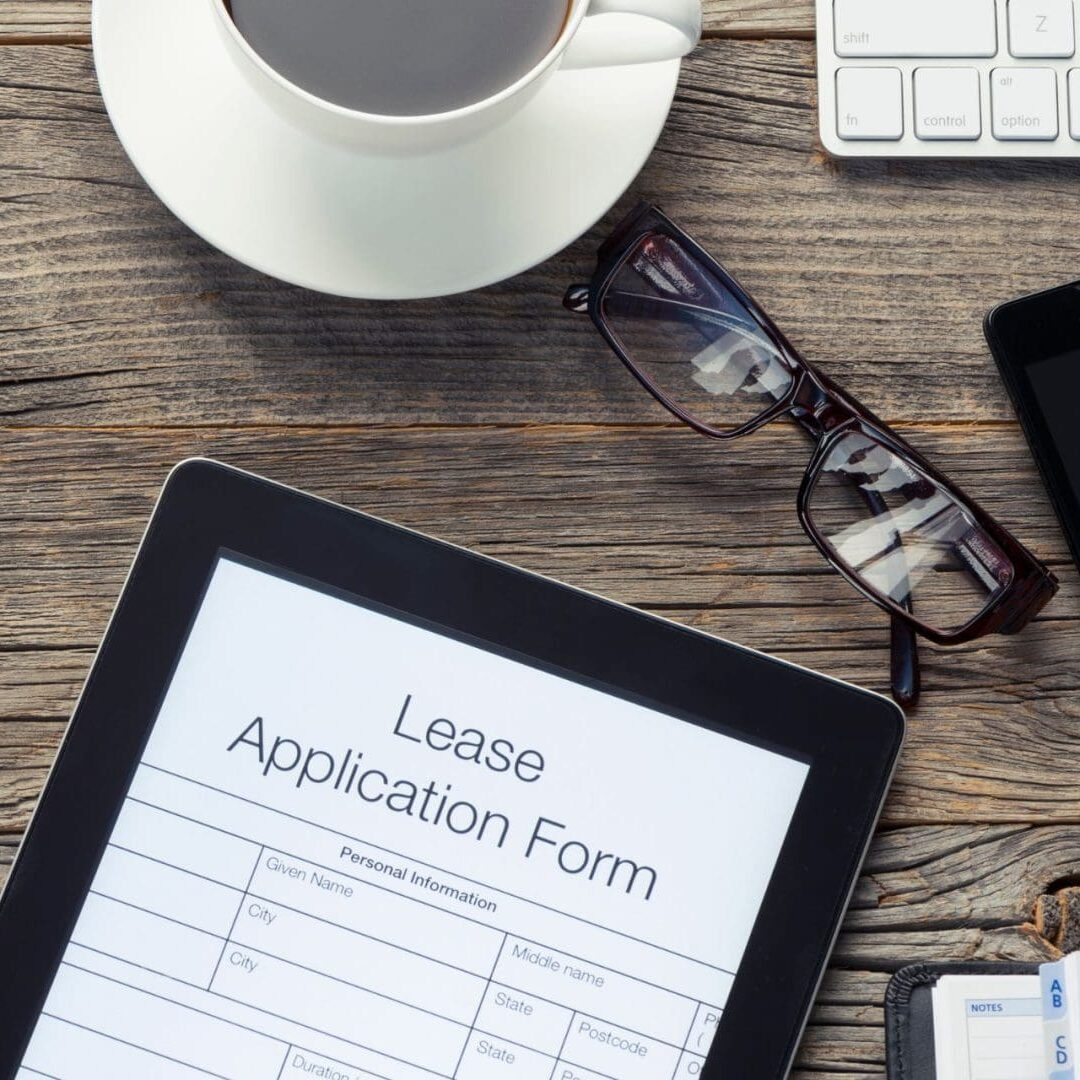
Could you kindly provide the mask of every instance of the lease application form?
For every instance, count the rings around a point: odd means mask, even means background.
[[[808,772],[805,763],[634,703],[224,554],[219,559],[18,1074],[19,1080],[115,1080],[119,1077],[367,1080],[668,1080],[698,1076],[716,1031]]]

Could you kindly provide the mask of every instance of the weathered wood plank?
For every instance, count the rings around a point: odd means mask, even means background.
[[[791,1080],[872,1080],[882,1080],[885,1069],[883,1001],[889,975],[880,971],[832,969],[826,974],[804,1037],[797,1066]]]
[[[1080,827],[1074,825],[1047,829],[1010,826],[901,829],[880,834],[873,846],[803,1044],[800,1063],[812,1075],[883,1077],[885,1064],[883,999],[889,974],[908,963],[939,960],[1015,960],[1034,963],[1057,957],[1030,925],[1031,909],[1037,894],[1063,877],[1080,873]]]
[[[813,32],[813,0],[784,0],[778,3],[767,0],[704,0],[706,33],[712,35],[769,36],[803,36]],[[11,39],[87,36],[90,31],[90,0],[4,0],[0,10],[0,44]]]
[[[9,837],[2,837],[0,840],[0,888],[2,888],[7,879],[14,856],[17,844],[17,841]]]
[[[6,40],[44,39],[53,38],[68,39],[74,37],[88,37],[90,30],[90,0],[3,0],[0,10],[0,45]]]
[[[814,0],[704,0],[706,34],[720,36],[744,36],[809,37],[815,32]]]
[[[27,723],[4,719],[0,721],[0,834],[21,833],[26,827],[61,739],[65,725],[58,723]]]
[[[567,283],[590,272],[595,243],[616,216],[543,267],[502,285],[460,298],[395,306],[336,300],[276,284],[209,249],[156,202],[126,160],[97,98],[88,49],[24,47],[0,50],[0,282],[0,416],[19,423],[276,423],[581,421],[647,422],[663,416],[612,358],[587,322],[563,312],[558,301]],[[993,302],[1076,276],[1074,249],[1061,240],[1061,208],[1073,194],[1077,173],[1071,163],[832,163],[817,152],[812,43],[800,41],[711,41],[687,66],[670,125],[632,194],[655,198],[731,265],[805,351],[890,419],[975,421],[1011,419],[1010,407],[982,338],[981,318]]]
[[[0,656],[1,739],[38,781],[60,727],[14,721],[61,720],[72,705],[162,480],[172,462],[194,453],[209,454],[508,560],[875,688],[886,688],[885,622],[826,568],[797,526],[792,502],[807,452],[796,433],[782,426],[725,449],[675,429],[565,428],[282,430],[106,431],[10,430],[0,435]],[[1013,821],[1080,820],[1080,761],[1066,752],[1080,714],[1080,586],[1013,428],[979,431],[945,428],[914,432],[911,438],[1063,572],[1063,593],[1041,619],[1016,639],[995,638],[953,651],[926,648],[925,702],[912,718],[909,743],[886,821]],[[28,809],[22,779],[0,828],[17,829]]]
[[[883,956],[894,956],[904,963],[938,959],[1042,961],[1056,951],[1037,934],[1031,920],[1037,896],[1080,873],[1080,822],[1049,828],[1013,824],[990,826],[928,826],[887,830],[876,837],[833,960],[844,968],[878,967]],[[903,949],[882,948],[881,943],[904,938]],[[919,939],[905,937],[916,926]]]

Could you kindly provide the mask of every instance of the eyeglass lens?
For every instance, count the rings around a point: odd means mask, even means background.
[[[734,431],[752,422],[785,398],[793,386],[795,375],[792,366],[742,304],[708,269],[682,250],[676,241],[660,233],[644,236],[627,255],[600,301],[603,318],[636,369],[662,396],[701,423],[718,431]]]
[[[968,624],[990,606],[1013,579],[1012,561],[949,492],[927,477],[920,469],[858,430],[842,435],[829,450],[815,476],[808,505],[810,521],[838,561],[855,573],[875,594],[911,612],[924,624],[940,632],[953,632]]]

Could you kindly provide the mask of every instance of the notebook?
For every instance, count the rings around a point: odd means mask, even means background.
[[[1037,965],[991,963],[917,964],[900,970],[891,980],[886,997],[886,1026],[889,1080],[1047,1080],[1043,1038],[1043,1013]]]
[[[1039,975],[1016,974],[1010,975],[952,974],[942,976],[931,990],[934,1030],[936,1075],[941,1080],[1046,1080],[1043,1050],[1043,1022]]]

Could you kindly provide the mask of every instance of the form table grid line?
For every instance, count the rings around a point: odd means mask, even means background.
[[[43,1010],[41,1015],[116,1043],[193,1070],[206,1076],[212,1077],[216,1080],[231,1080],[228,1076],[211,1071],[174,1057],[148,1048],[58,1015]]]
[[[453,1077],[456,1079],[473,1034],[477,1030],[476,1026],[485,1001],[491,986],[494,975],[502,956],[509,935],[505,931],[489,975],[487,979],[471,1024],[466,1035],[464,1043],[453,1072]]]
[[[287,851],[282,848],[263,844],[263,851],[270,850],[356,883],[408,902],[417,904],[452,918],[457,918],[497,934],[509,932],[460,912],[441,907],[427,900],[391,889],[380,883],[357,877],[339,868],[325,865],[305,856]],[[556,953],[600,969],[632,980],[640,984],[673,996],[696,1005],[699,999],[670,987],[627,973],[590,959],[518,934],[509,934],[527,944]],[[258,843],[251,838],[133,796],[129,795],[128,800],[250,844]],[[657,950],[726,976],[733,978],[733,974],[725,969],[676,953],[642,939],[630,937],[619,932],[584,920],[578,920],[591,927]],[[314,828],[337,835],[345,835],[299,818],[297,820]],[[542,905],[535,905],[554,914],[574,919],[573,915]],[[268,807],[264,807],[250,800],[242,800],[275,813],[280,812]],[[457,877],[452,871],[439,870],[444,873]],[[358,844],[367,842],[355,840]]]
[[[221,951],[208,984],[207,990],[211,989],[230,941],[240,915],[247,898],[249,889],[261,862],[265,847],[261,845],[246,886],[241,897],[229,931],[224,940]]]
[[[211,791],[221,795],[253,806],[312,827],[383,853],[459,879],[470,884],[542,909],[583,924],[646,946],[698,965],[718,971],[733,978],[735,973],[719,966],[706,963],[693,957],[576,915],[541,903],[486,883],[368,841],[300,816],[217,787],[143,760],[140,766]],[[250,838],[236,837],[250,842]]]

